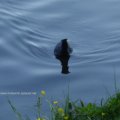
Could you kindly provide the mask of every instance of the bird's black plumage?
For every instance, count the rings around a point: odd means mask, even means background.
[[[70,56],[70,55],[72,52],[72,47],[71,49],[67,41],[67,40],[68,39],[64,39],[60,41],[56,46],[54,50],[54,54],[57,59],[60,60],[62,67],[62,73],[67,74],[69,73],[69,68],[68,63]]]

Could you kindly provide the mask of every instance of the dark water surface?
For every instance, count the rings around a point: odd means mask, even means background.
[[[109,92],[111,95],[115,92],[114,85],[115,82],[114,73],[115,72],[117,82],[117,86],[119,89],[120,77],[120,13],[119,15],[120,7],[120,1],[118,0],[58,0],[0,0],[0,92],[35,92],[39,95],[40,90],[44,89],[47,93],[47,97],[49,98],[53,97],[53,99],[62,100],[67,89],[67,88],[70,81],[70,89],[71,99],[75,100],[80,98],[86,102],[99,102],[101,98],[109,96]],[[6,119],[14,120],[16,119],[10,107],[7,102],[8,97],[11,99],[18,109],[20,111],[25,114],[29,114],[32,119],[35,119],[35,110],[34,106],[36,102],[37,95],[22,96],[14,95],[0,95],[0,120],[8,120]],[[53,51],[55,45],[62,39],[67,37],[70,43],[74,50],[70,60],[70,69],[71,73],[68,75],[63,75],[60,73],[61,67],[58,61],[54,58]],[[45,104],[44,110],[47,114],[47,108]]]

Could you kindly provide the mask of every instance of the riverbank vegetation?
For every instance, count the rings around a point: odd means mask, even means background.
[[[74,102],[70,100],[69,93],[66,97],[64,103],[61,104],[61,102],[54,100],[56,101],[49,101],[46,96],[46,93],[43,89],[40,93],[40,94],[37,101],[37,112],[36,110],[37,118],[34,120],[120,120],[120,91],[118,91],[114,94],[116,95],[111,96],[106,100],[105,101],[101,100],[100,104],[90,103],[85,104],[84,101],[81,100]],[[50,110],[51,114],[50,117],[45,116],[41,114],[42,112],[42,104],[44,101],[42,100],[46,100],[48,105],[49,105]],[[16,120],[31,120],[28,116],[25,118],[19,113],[15,107],[11,102],[10,100],[8,101],[12,109],[16,115],[17,116]],[[42,99],[45,98],[47,99]]]

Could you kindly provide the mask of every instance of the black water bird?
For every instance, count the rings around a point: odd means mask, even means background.
[[[70,73],[69,70],[68,62],[70,58],[70,54],[71,54],[73,50],[69,45],[67,41],[67,39],[62,39],[56,46],[54,50],[54,54],[56,58],[56,59],[60,60],[62,66],[62,70],[61,73],[66,74]]]

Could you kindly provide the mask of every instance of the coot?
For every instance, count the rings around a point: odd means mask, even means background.
[[[70,46],[67,41],[67,39],[62,39],[56,46],[54,50],[54,54],[56,58],[56,59],[60,60],[62,66],[62,70],[61,73],[66,74],[70,73],[69,70],[68,62],[70,57],[70,53],[71,54],[73,50]]]

